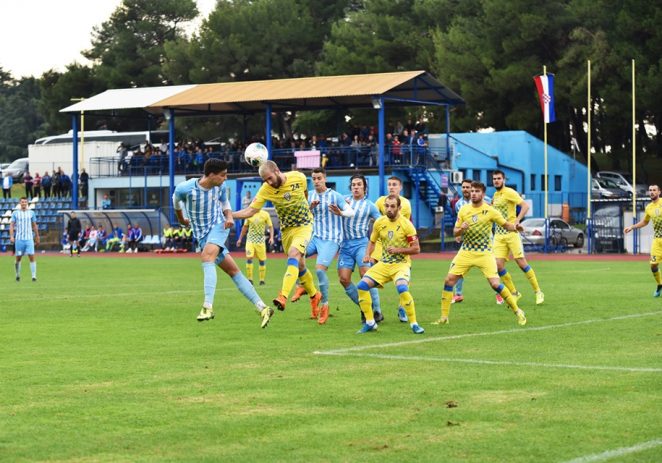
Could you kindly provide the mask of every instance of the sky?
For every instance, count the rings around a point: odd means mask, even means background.
[[[63,73],[67,65],[75,61],[81,64],[90,64],[79,52],[91,47],[92,28],[108,20],[122,0],[0,0],[0,16],[3,20],[0,29],[0,67],[16,79],[29,76],[39,77],[50,68]],[[211,12],[216,4],[216,0],[196,0],[201,15],[200,20]]]

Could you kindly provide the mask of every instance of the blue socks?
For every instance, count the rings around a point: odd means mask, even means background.
[[[242,294],[250,301],[255,305],[261,300],[255,289],[251,284],[247,278],[240,272],[232,277],[233,282]]]
[[[455,287],[455,291],[456,295],[462,295],[462,291],[464,279],[461,276],[456,283]]]
[[[370,289],[370,293],[372,301],[372,308],[373,312],[381,312],[380,305],[379,293],[378,288],[374,287]]]
[[[318,278],[319,289],[322,295],[321,303],[328,303],[328,296],[329,282],[326,270],[316,269],[317,278]]]
[[[213,304],[214,298],[217,281],[216,264],[213,262],[202,262],[203,275],[204,297],[204,303],[210,306],[214,305]]]
[[[30,268],[32,276],[32,278],[36,278],[36,262],[30,262]]]
[[[358,290],[355,284],[351,282],[350,283],[345,289],[345,292],[350,299],[357,305],[359,305],[358,294]]]

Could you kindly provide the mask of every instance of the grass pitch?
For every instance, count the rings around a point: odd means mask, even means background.
[[[0,461],[140,462],[145,461],[364,461],[560,462],[571,461],[662,461],[662,300],[650,297],[655,286],[646,262],[553,262],[531,259],[546,296],[545,305],[536,308],[532,291],[523,275],[508,264],[524,297],[520,302],[530,322],[522,329],[509,309],[495,305],[493,292],[476,269],[465,279],[465,302],[452,306],[450,326],[434,326],[429,323],[438,317],[441,286],[449,261],[414,260],[412,292],[425,334],[418,337],[396,318],[397,296],[392,284],[380,292],[386,320],[377,333],[354,335],[360,325],[358,309],[348,300],[331,270],[331,318],[324,327],[309,319],[308,298],[277,313],[267,329],[261,330],[254,310],[220,270],[213,322],[195,322],[202,298],[202,273],[197,259],[117,256],[71,258],[58,255],[38,255],[39,282],[31,283],[27,261],[23,265],[23,280],[15,284],[11,255],[0,256],[2,305],[0,311]],[[270,259],[266,285],[257,290],[269,302],[279,290],[285,260]]]

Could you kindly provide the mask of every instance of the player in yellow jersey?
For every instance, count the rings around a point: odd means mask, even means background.
[[[374,318],[370,289],[376,286],[381,286],[393,280],[399,294],[400,305],[405,310],[413,332],[421,335],[425,330],[417,324],[414,300],[409,291],[411,264],[410,255],[419,254],[420,248],[416,231],[410,220],[400,214],[401,206],[401,197],[394,194],[388,196],[384,202],[385,215],[375,221],[363,261],[369,263],[377,241],[382,243],[382,252],[378,262],[367,271],[357,286],[358,292],[359,304],[366,321],[357,333],[364,333],[377,330],[377,324]]]
[[[501,282],[498,276],[496,263],[492,249],[492,232],[493,224],[510,231],[521,230],[521,226],[510,223],[497,211],[483,201],[485,193],[485,185],[480,182],[472,182],[471,189],[471,203],[465,205],[460,209],[454,229],[454,235],[462,238],[462,245],[452,262],[444,283],[441,305],[441,318],[434,324],[447,324],[453,293],[453,288],[459,278],[464,276],[473,267],[479,268],[487,279],[494,290],[501,295],[515,314],[520,325],[526,325],[525,314],[518,306],[516,297]]]
[[[525,258],[523,246],[519,233],[515,231],[509,231],[498,225],[495,229],[494,244],[494,254],[496,259],[498,274],[506,286],[517,299],[522,296],[516,289],[511,276],[505,268],[505,264],[508,260],[511,252],[519,267],[523,271],[535,293],[537,306],[544,302],[544,294],[541,290],[535,273]],[[492,199],[492,206],[509,222],[515,225],[519,224],[529,210],[529,206],[515,190],[505,185],[505,174],[499,170],[494,170],[492,176],[493,185],[496,190]],[[501,305],[504,301],[497,297],[497,302]],[[517,206],[521,207],[518,214],[517,210]]]
[[[310,296],[311,311],[317,312],[321,296],[314,284],[312,274],[305,268],[305,254],[307,246],[312,237],[313,219],[307,199],[307,181],[305,175],[296,171],[282,173],[274,161],[266,161],[259,167],[259,175],[264,181],[249,207],[233,213],[233,218],[240,219],[247,219],[255,215],[264,205],[268,200],[273,203],[280,221],[283,247],[288,256],[287,267],[280,292],[273,302],[280,311],[284,310],[288,297],[298,278]]]
[[[396,176],[392,176],[387,179],[387,185],[388,195],[379,197],[375,203],[381,215],[385,216],[385,199],[390,195],[396,195],[400,197],[401,203],[401,209],[400,214],[405,218],[411,221],[412,210],[410,202],[407,198],[400,196],[402,189],[402,180]],[[381,244],[379,241],[375,243],[375,250],[371,255],[373,264],[374,263],[379,260],[382,254],[382,249]],[[398,317],[401,322],[405,323],[408,321],[406,313],[403,307],[399,306],[398,309]],[[379,301],[376,301],[376,305],[380,306]],[[375,294],[374,290],[372,294]]]
[[[268,228],[270,235],[269,244],[273,246],[274,242],[274,231],[271,217],[267,211],[262,210],[245,221],[236,244],[239,248],[244,237],[247,236],[245,249],[247,278],[253,285],[253,272],[254,270],[253,257],[257,257],[259,264],[259,284],[264,286],[266,275],[266,265],[267,253],[265,241],[265,232]]]
[[[651,202],[646,206],[644,218],[637,223],[624,229],[625,234],[630,232],[634,229],[645,227],[651,220],[653,223],[654,236],[650,253],[650,266],[657,285],[656,289],[653,294],[653,298],[662,296],[662,277],[660,272],[659,265],[662,261],[662,199],[660,199],[660,186],[655,184],[649,186],[648,192]]]

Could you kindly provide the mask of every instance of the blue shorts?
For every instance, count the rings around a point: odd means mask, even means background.
[[[314,237],[308,244],[306,251],[306,257],[317,254],[316,265],[322,265],[328,268],[339,249],[339,243],[331,240],[324,240]]]
[[[340,248],[338,262],[338,269],[345,268],[351,269],[353,272],[355,266],[362,267],[370,267],[371,263],[366,263],[362,261],[368,244],[368,238],[357,238],[359,239],[348,240],[344,240]]]
[[[14,245],[15,255],[17,256],[30,255],[34,255],[34,242],[31,240],[16,240]]]
[[[225,223],[216,223],[207,234],[198,240],[198,245],[200,252],[204,248],[206,244],[216,244],[220,249],[219,255],[214,262],[219,266],[229,252],[225,244],[227,240],[231,229],[225,229]]]

